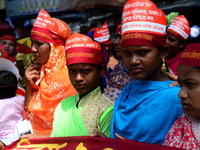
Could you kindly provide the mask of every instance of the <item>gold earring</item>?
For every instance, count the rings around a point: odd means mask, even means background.
[[[165,63],[165,59],[164,58],[162,59],[163,65],[162,63],[161,71],[166,72],[167,69]]]

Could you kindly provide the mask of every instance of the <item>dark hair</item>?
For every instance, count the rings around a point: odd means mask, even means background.
[[[12,72],[8,71],[0,71],[0,99],[9,98],[14,97],[16,93],[18,87],[17,83],[18,83],[16,76]]]

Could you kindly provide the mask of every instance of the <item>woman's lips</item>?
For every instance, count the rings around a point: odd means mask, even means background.
[[[84,88],[86,86],[83,84],[79,84],[75,85],[77,88]]]
[[[190,105],[188,103],[181,101],[182,107],[182,109],[186,110],[189,109]]]
[[[132,71],[133,73],[137,74],[142,72],[142,69],[140,68],[133,68]]]

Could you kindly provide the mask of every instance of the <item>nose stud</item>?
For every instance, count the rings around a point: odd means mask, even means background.
[[[31,50],[34,52],[37,52],[37,50],[35,49]]]

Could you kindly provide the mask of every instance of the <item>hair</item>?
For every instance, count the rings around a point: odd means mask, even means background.
[[[0,99],[9,98],[14,97],[16,93],[18,87],[17,83],[18,83],[16,76],[12,72],[8,71],[0,71]]]

